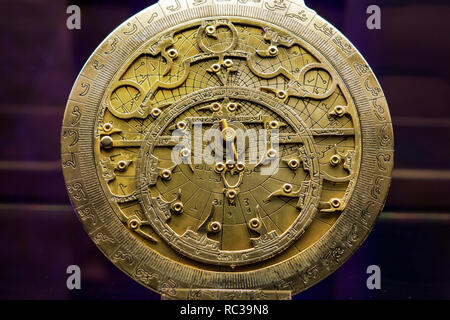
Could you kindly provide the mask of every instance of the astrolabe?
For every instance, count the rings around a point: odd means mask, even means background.
[[[380,85],[366,61],[343,35],[301,1],[271,0],[167,0],[153,5],[123,23],[98,48],[88,60],[75,83],[67,104],[62,131],[62,163],[68,193],[80,220],[94,242],[114,264],[141,284],[169,298],[204,299],[264,299],[287,298],[308,288],[332,273],[359,247],[372,228],[386,198],[393,164],[393,133],[388,107]]]

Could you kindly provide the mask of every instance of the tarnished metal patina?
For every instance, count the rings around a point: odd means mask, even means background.
[[[169,298],[196,299],[285,299],[306,289],[332,273],[359,247],[370,231],[385,202],[393,163],[393,131],[387,104],[381,88],[370,68],[356,49],[341,33],[298,0],[170,0],[159,2],[126,21],[103,42],[88,60],[75,83],[66,108],[62,132],[62,162],[67,189],[74,207],[87,232],[103,253],[118,267],[141,284]],[[224,156],[211,152],[209,162],[204,157],[214,147],[223,147]],[[238,132],[246,135],[238,148]],[[206,138],[215,129],[220,137]]]

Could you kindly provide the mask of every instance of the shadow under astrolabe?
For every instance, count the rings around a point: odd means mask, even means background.
[[[385,202],[393,164],[393,133],[387,103],[376,77],[354,46],[337,30],[300,1],[228,1],[168,0],[151,6],[123,23],[96,50],[77,78],[67,104],[61,135],[63,167],[68,193],[84,227],[101,251],[119,268],[143,285],[161,294],[166,299],[286,299],[310,287],[337,269],[366,238]]]

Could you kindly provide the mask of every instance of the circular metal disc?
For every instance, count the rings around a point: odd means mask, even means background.
[[[169,0],[159,2],[126,21],[103,42],[88,60],[75,83],[67,104],[62,131],[62,164],[68,192],[80,220],[97,246],[115,265],[141,284],[157,292],[172,295],[180,288],[290,290],[295,295],[326,277],[347,260],[366,238],[385,202],[393,164],[393,131],[387,104],[378,81],[362,56],[342,34],[300,1]]]

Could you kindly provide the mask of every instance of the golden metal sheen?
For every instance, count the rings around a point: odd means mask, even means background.
[[[372,228],[386,200],[393,163],[393,133],[388,107],[380,85],[367,63],[351,43],[337,30],[300,1],[272,0],[170,0],[159,2],[126,21],[106,38],[86,63],[75,83],[67,104],[62,131],[62,163],[67,189],[74,207],[84,227],[101,251],[118,267],[141,284],[169,298],[287,298],[308,288],[335,271],[361,244]],[[250,142],[240,155],[236,146],[237,131],[250,129],[273,136],[278,132],[277,149],[268,138],[262,141],[266,151],[255,164],[248,160],[258,152]],[[225,146],[233,161],[195,162],[209,144],[202,138],[208,129],[218,129],[222,135],[213,142]],[[192,140],[181,147],[173,132],[184,131]],[[276,161],[278,169],[263,175],[264,168]],[[197,122],[202,124],[200,138],[191,133]],[[192,162],[175,163],[173,153]]]

